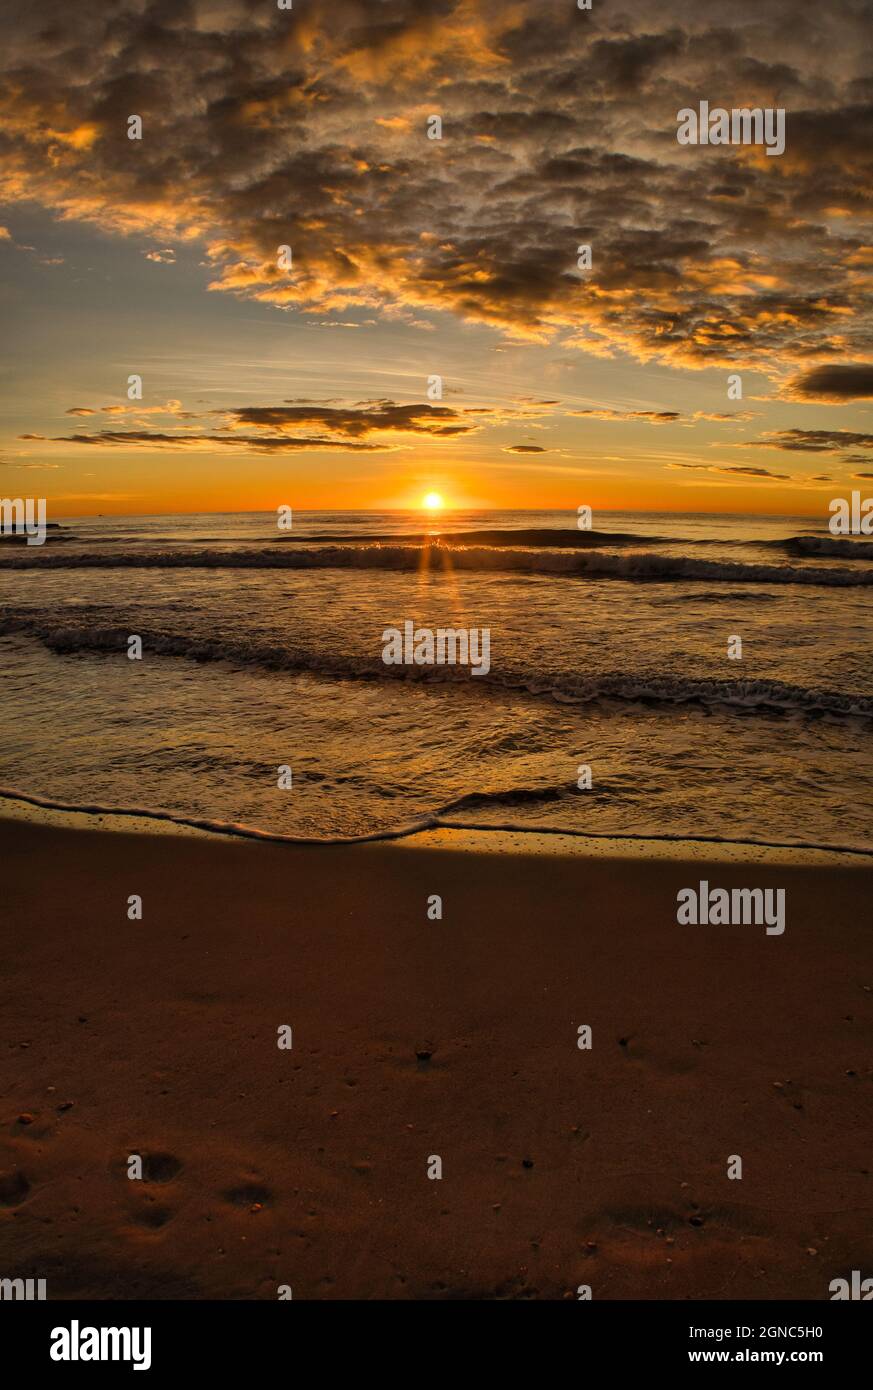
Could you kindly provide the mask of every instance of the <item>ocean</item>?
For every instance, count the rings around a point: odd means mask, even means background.
[[[383,836],[437,824],[636,837],[689,837],[871,849],[873,693],[873,542],[829,536],[825,519],[600,512],[591,531],[579,531],[573,512],[400,513],[296,512],[291,532],[278,531],[275,513],[72,519],[40,546],[0,544],[0,646],[2,650],[0,785],[5,793],[106,810],[133,809],[295,838],[327,839]],[[478,678],[464,665],[385,665],[382,632],[411,620],[419,628],[485,628],[490,632],[490,671]],[[142,660],[127,659],[129,636],[142,637]],[[290,788],[278,786],[280,766],[292,769]]]

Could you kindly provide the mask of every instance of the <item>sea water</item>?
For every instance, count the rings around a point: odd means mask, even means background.
[[[826,519],[603,513],[581,534],[574,513],[345,513],[295,513],[291,532],[278,531],[275,513],[70,519],[39,548],[0,545],[0,787],[61,803],[156,810],[286,835],[323,838],[380,834],[433,823],[561,830],[589,834],[666,835],[873,848],[873,649],[873,542],[830,536]],[[386,665],[382,634],[409,621],[418,627],[489,630],[491,666],[484,677],[461,665]],[[142,660],[127,659],[131,635],[142,637]],[[280,766],[294,770],[281,786]]]

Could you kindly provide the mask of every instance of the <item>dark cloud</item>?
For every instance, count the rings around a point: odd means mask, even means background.
[[[502,451],[509,453],[526,454],[537,454],[549,452],[550,451],[541,446],[533,445],[518,444],[514,445],[508,446]]]
[[[644,34],[626,38],[597,40],[590,47],[590,66],[597,74],[604,87],[626,93],[636,92],[668,60],[682,52],[687,42],[685,34],[676,27],[665,33]]]
[[[177,447],[183,449],[200,449],[214,446],[244,448],[264,453],[329,449],[337,451],[384,450],[403,446],[384,442],[373,437],[413,435],[439,439],[460,437],[476,432],[487,424],[499,424],[539,416],[548,411],[551,403],[530,402],[506,409],[474,406],[459,409],[426,403],[404,405],[385,399],[345,405],[314,401],[297,401],[276,406],[217,407],[208,413],[221,421],[212,433],[142,429],[106,430],[52,437],[50,441],[109,447]],[[116,405],[99,407],[99,412],[134,416],[132,423],[139,425],[141,415],[165,415],[180,420],[204,418],[182,409],[179,400],[156,406]],[[99,413],[92,408],[72,407],[65,414],[92,416]],[[515,452],[545,452],[537,446],[516,446]],[[47,440],[44,435],[20,435],[18,439]]]
[[[762,447],[814,453],[831,453],[848,448],[873,449],[873,434],[863,433],[839,429],[828,430],[795,428],[768,432],[757,441],[751,441],[740,447]]]
[[[873,364],[826,364],[799,375],[788,383],[785,394],[791,398],[832,402],[839,402],[873,397]]]
[[[772,369],[865,357],[870,351],[869,286],[864,276],[873,152],[867,4],[848,0],[798,7],[794,0],[764,0],[726,13],[721,0],[642,0],[580,12],[567,0],[503,6],[490,0],[334,0],[282,10],[265,0],[91,0],[84,6],[50,0],[37,6],[7,6],[0,19],[1,194],[141,238],[148,255],[193,239],[204,246],[214,289],[321,316],[358,308],[417,321],[433,310],[492,326],[507,337],[694,366],[737,364]],[[789,107],[786,154],[770,159],[749,148],[678,147],[675,113],[700,98]],[[425,138],[431,112],[445,120],[442,141]],[[127,140],[127,117],[142,115],[144,140]],[[593,270],[577,269],[577,245],[593,246]],[[276,251],[293,246],[294,270],[280,270]]]
[[[276,407],[239,407],[227,412],[236,425],[285,431],[315,425],[343,437],[363,437],[378,431],[425,434],[434,437],[453,437],[467,434],[480,427],[478,422],[464,417],[475,413],[455,410],[449,407],[424,404],[402,405],[387,401],[367,403],[361,408],[340,408],[323,405],[294,404]]]

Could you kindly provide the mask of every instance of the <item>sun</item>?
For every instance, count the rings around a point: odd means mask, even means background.
[[[429,492],[422,500],[422,507],[433,512],[442,509],[444,505],[442,496],[436,492]]]

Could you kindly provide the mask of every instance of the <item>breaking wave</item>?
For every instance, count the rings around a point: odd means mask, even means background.
[[[779,542],[789,554],[804,556],[813,556],[845,558],[873,561],[873,541],[854,540],[828,536],[800,536],[790,537],[786,542]]]
[[[363,545],[328,546],[318,549],[291,549],[275,543],[268,549],[236,550],[180,549],[115,553],[61,551],[38,554],[21,548],[0,563],[0,571],[20,569],[189,569],[294,570],[337,569],[448,572],[501,572],[638,581],[693,581],[845,587],[873,586],[873,568],[805,567],[786,564],[760,564],[659,554],[643,549],[620,554],[604,553],[598,550],[550,550],[512,546],[436,544],[430,546],[376,543]],[[858,553],[854,550],[832,552],[841,557]],[[826,538],[808,538],[819,546],[826,544]]]
[[[849,692],[810,688],[768,679],[692,679],[668,673],[606,672],[583,676],[571,671],[548,673],[499,668],[495,662],[486,680],[474,678],[465,666],[384,665],[379,655],[369,657],[268,645],[255,640],[224,638],[207,639],[138,626],[145,652],[199,662],[229,662],[272,672],[285,672],[329,679],[393,680],[423,682],[431,685],[460,686],[489,698],[509,691],[579,705],[601,700],[667,705],[692,704],[843,718],[873,718],[873,698]],[[78,623],[22,614],[0,617],[0,635],[21,635],[36,639],[57,654],[127,654],[130,626],[95,626],[85,620]]]

